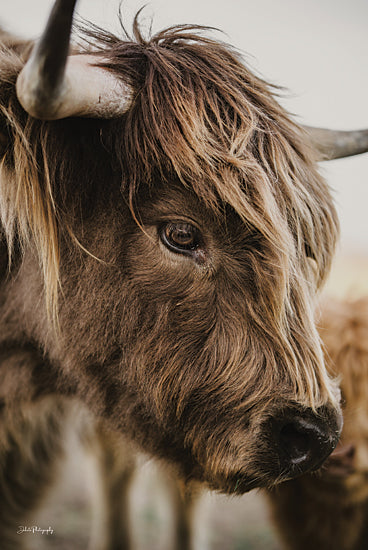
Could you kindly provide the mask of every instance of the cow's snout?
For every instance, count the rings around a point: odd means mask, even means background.
[[[291,479],[307,472],[318,469],[334,449],[338,442],[342,427],[342,416],[340,412],[324,406],[315,413],[308,409],[299,410],[291,409],[284,409],[269,422],[271,444],[274,445],[274,452],[277,456],[275,465],[274,475],[280,476],[284,479]]]

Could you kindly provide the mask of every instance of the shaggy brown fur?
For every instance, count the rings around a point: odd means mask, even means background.
[[[170,461],[184,478],[202,481],[221,491],[241,493],[257,486],[269,486],[292,475],[288,466],[278,466],[281,453],[273,425],[281,418],[305,415],[328,428],[331,442],[339,433],[339,398],[335,383],[327,376],[314,319],[314,296],[328,272],[338,232],[336,214],[328,188],[317,171],[314,154],[304,142],[303,132],[276,102],[268,85],[250,72],[232,47],[204,36],[206,29],[185,26],[168,29],[145,41],[134,22],[134,39],[120,39],[99,31],[86,31],[87,51],[104,52],[105,66],[128,81],[135,92],[131,109],[118,120],[71,119],[40,123],[22,110],[15,93],[15,80],[29,53],[30,46],[3,35],[4,44],[0,56],[0,128],[2,147],[0,182],[0,212],[3,229],[0,304],[1,395],[5,406],[34,402],[50,394],[78,397],[97,415],[152,454]],[[165,229],[178,224],[197,232],[197,247],[177,252],[164,241]]]
[[[313,547],[322,550],[366,550],[368,546],[368,352],[368,297],[352,302],[331,302],[324,305],[320,330],[325,346],[327,363],[330,373],[340,376],[343,400],[344,427],[339,445],[319,472],[281,485],[271,493],[275,520],[287,548],[294,550],[308,550]]]
[[[368,545],[368,347],[368,297],[353,301],[325,300],[321,307],[321,318],[318,324],[329,372],[341,380],[344,418],[344,426],[341,439],[336,449],[318,472],[280,485],[268,494],[272,504],[274,519],[286,548],[293,550],[309,550],[313,548],[320,550],[366,550]],[[180,500],[180,482],[168,476],[167,480],[173,492],[174,519],[177,537],[173,548],[189,549],[194,547],[191,512],[196,492],[190,494],[190,486],[185,489],[184,498]],[[115,467],[107,469],[106,473],[113,472],[112,476],[116,477],[118,470],[123,478],[125,469],[118,466],[119,459],[112,453],[111,442],[101,438],[99,451],[114,462]],[[106,509],[113,510],[116,524],[111,533],[121,527],[121,517],[126,517],[127,510],[110,496],[106,500]],[[115,445],[119,444],[119,439],[115,433],[113,440]]]

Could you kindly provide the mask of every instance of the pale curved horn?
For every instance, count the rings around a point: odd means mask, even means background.
[[[319,160],[330,160],[357,155],[363,153],[368,152],[368,129],[349,131],[341,131],[305,126],[303,127],[310,137],[312,146],[319,154]]]
[[[68,56],[70,38],[73,16],[76,0],[56,0],[48,21],[46,28],[40,40],[36,45],[29,59],[19,75],[17,81],[17,96],[24,109],[33,117],[46,120],[54,120],[74,116],[81,116],[93,118],[113,118],[122,115],[129,109],[132,98],[132,92],[129,86],[123,82],[109,71],[93,64],[101,62],[103,58],[90,55],[74,55]]]

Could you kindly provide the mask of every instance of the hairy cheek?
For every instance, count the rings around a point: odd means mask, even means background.
[[[206,271],[190,258],[167,250],[158,238],[156,228],[147,228],[147,234],[139,234],[130,246],[126,264],[129,280],[141,297],[143,303],[149,301],[162,303],[176,301],[180,302],[186,297],[195,296],[197,292],[202,295],[211,288]]]

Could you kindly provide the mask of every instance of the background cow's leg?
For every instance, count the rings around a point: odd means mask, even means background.
[[[199,489],[194,485],[185,485],[180,482],[168,477],[168,484],[169,482],[173,509],[174,528],[173,537],[174,535],[173,547],[176,550],[194,550],[194,530],[193,525],[195,506],[197,501]]]
[[[95,430],[87,440],[87,444],[97,460],[97,491],[93,504],[92,533],[89,550],[128,550],[134,548],[132,537],[130,490],[136,467],[137,452],[120,434],[106,429],[103,423],[97,423]],[[169,547],[173,550],[194,550],[194,538],[193,523],[195,507],[199,491],[195,484],[184,485],[171,471],[161,470],[158,478],[170,505],[171,511],[170,515],[172,523],[170,527],[171,538]]]
[[[107,430],[102,423],[97,423],[94,435],[87,443],[97,459],[97,483],[98,489],[93,504],[92,532],[89,550],[127,550],[132,549],[130,531],[129,504],[129,491],[135,467],[135,452],[123,438],[120,434]]]

